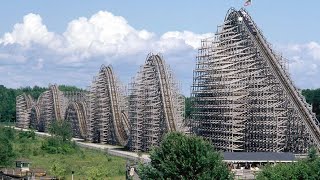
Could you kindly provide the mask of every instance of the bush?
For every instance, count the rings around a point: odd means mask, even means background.
[[[64,142],[60,139],[53,137],[49,137],[51,138],[48,138],[42,143],[41,148],[43,150],[50,154],[70,154],[75,153],[78,148],[78,146],[73,142]]]
[[[109,176],[109,174],[108,170],[107,170],[100,165],[101,166],[95,167],[88,167],[85,173],[86,173],[86,178],[87,176],[88,180],[93,180],[104,179]]]
[[[140,165],[138,169],[139,175],[142,179],[211,179],[232,179],[233,177],[232,173],[230,173],[225,163],[222,162],[222,157],[219,153],[215,151],[212,145],[208,142],[199,137],[191,136],[187,136],[181,133],[174,132],[166,135],[159,147],[156,148],[150,153],[151,163],[146,165]]]
[[[51,135],[56,137],[60,139],[65,142],[66,141],[70,141],[72,137],[72,131],[70,123],[64,120],[59,120],[52,122],[52,123],[49,128],[49,132]]]
[[[0,136],[9,140],[14,140],[15,138],[15,130],[13,128],[9,127],[1,127],[0,125]]]
[[[51,154],[70,154],[75,153],[77,149],[78,151],[78,146],[73,142],[71,141],[72,135],[72,133],[70,125],[68,122],[61,120],[53,122],[49,128],[49,133],[52,135],[43,142],[41,146],[41,149]]]
[[[2,166],[6,166],[11,165],[15,156],[11,142],[6,138],[2,136],[0,136],[0,167]]]
[[[52,173],[56,178],[60,179],[65,177],[66,175],[67,169],[66,171],[66,166],[64,164],[57,162],[53,162],[52,166],[50,168],[51,175]]]
[[[33,131],[20,131],[18,135],[18,139],[24,139],[22,140],[26,139],[30,139],[35,140],[35,132]]]
[[[15,133],[13,128],[5,127],[1,127],[0,125],[0,166],[6,166],[11,165],[15,156],[15,154],[13,151],[13,146],[11,142],[15,139]]]
[[[264,167],[262,171],[257,174],[257,180],[275,180],[296,179],[320,179],[320,160],[317,154],[317,150],[313,147],[309,149],[309,156],[307,159],[301,160],[297,162],[288,164],[278,164],[274,166],[268,166]]]

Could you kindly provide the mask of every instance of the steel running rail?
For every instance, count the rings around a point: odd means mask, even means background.
[[[174,118],[173,113],[172,97],[168,80],[167,79],[168,75],[166,69],[165,69],[163,61],[159,55],[154,55],[155,59],[156,67],[158,68],[158,72],[160,80],[160,86],[163,102],[165,118],[168,126],[168,131],[177,131],[176,126]]]
[[[290,98],[294,104],[300,114],[304,118],[302,118],[306,125],[309,130],[310,134],[313,138],[313,140],[318,149],[320,149],[320,130],[318,124],[317,119],[311,115],[310,111],[306,107],[305,103],[302,101],[301,97],[297,92],[297,91],[292,83],[289,79],[277,60],[276,56],[273,54],[255,23],[252,20],[248,13],[244,9],[240,9],[242,10],[237,11],[238,16],[242,16],[244,24],[246,28],[250,33],[249,34],[251,38],[261,51],[262,54],[266,59],[272,70],[277,76],[276,76],[288,93]]]
[[[110,66],[106,67],[106,77],[108,78],[107,82],[109,83],[109,92],[112,112],[114,128],[115,130],[115,134],[117,138],[119,143],[122,145],[126,145],[128,138],[124,127],[120,127],[124,125],[123,124],[121,120],[121,113],[119,107],[118,97],[115,80],[114,81],[115,78],[112,70]]]

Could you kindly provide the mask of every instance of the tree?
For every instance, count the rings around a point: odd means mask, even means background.
[[[54,162],[50,168],[50,171],[52,174],[53,175],[57,178],[60,179],[65,177],[66,175],[66,167],[62,164],[58,162]]]
[[[191,97],[185,97],[185,116],[186,118],[190,118],[191,117],[192,109],[192,101]]]
[[[12,140],[14,140],[15,136],[15,132],[14,132],[13,128],[8,127],[4,127],[0,126],[0,166],[7,166],[11,164],[13,159],[15,156],[15,155],[13,151]]]
[[[312,110],[315,114],[316,113],[317,118],[320,119],[320,88],[316,89],[308,89],[302,90],[302,95],[304,95],[306,99],[307,102],[312,105]]]
[[[64,120],[59,120],[52,122],[52,123],[49,128],[49,132],[51,135],[56,137],[60,139],[64,142],[71,140],[72,136],[72,132],[70,123]]]
[[[317,149],[315,147],[311,147],[308,152],[308,157],[310,161],[315,161],[317,158]]]
[[[166,135],[163,140],[159,147],[157,147],[150,153],[151,163],[144,165],[140,165],[138,169],[139,176],[143,179],[224,179],[232,179],[233,176],[228,169],[226,164],[222,162],[222,157],[219,153],[215,151],[213,146],[208,142],[199,137],[193,136],[188,136],[178,132],[174,132]]]
[[[0,136],[1,136],[7,139],[8,140],[14,140],[15,136],[15,130],[13,128],[9,127],[0,127],[1,134]]]
[[[14,152],[13,154],[13,149],[12,145],[9,140],[9,139],[5,137],[2,135],[0,135],[0,167],[3,166],[7,166],[11,164],[13,159],[15,156]]]
[[[106,172],[104,168],[101,166],[97,166],[99,167],[89,167],[86,172],[86,176],[88,179],[89,180],[94,180],[105,179],[103,178],[108,177],[108,172]]]
[[[77,91],[84,91],[84,90],[75,86],[62,85],[58,85],[60,86],[58,87],[60,91],[66,92],[70,91],[74,91],[72,92]]]
[[[264,167],[261,172],[258,173],[256,179],[259,180],[277,180],[298,179],[319,179],[319,164],[318,166],[319,160],[312,162],[310,162],[306,160],[300,160],[300,161],[288,164],[278,164],[274,166],[269,165],[269,166]]]
[[[78,148],[78,147],[75,142],[71,141],[72,136],[72,132],[70,124],[68,122],[61,120],[57,120],[59,121],[52,122],[49,128],[49,132],[51,135],[51,137],[49,137],[42,143],[41,148],[42,149],[51,154],[70,154],[75,153]]]
[[[310,156],[306,159],[299,160],[298,162],[294,162],[286,164],[277,164],[273,166],[269,165],[268,165],[261,170],[257,175],[256,179],[259,180],[276,180],[297,179],[320,179],[320,160],[318,156],[317,155],[317,150],[314,147],[310,148],[308,155]]]
[[[16,89],[8,88],[4,87],[6,86],[0,85],[0,122],[14,122],[16,118],[16,97],[24,93],[29,94],[36,100],[40,95],[42,93],[49,89],[48,88],[36,86],[32,87],[26,86],[28,87],[23,87]],[[70,86],[62,85],[58,88],[62,91],[85,91],[81,89],[74,86]]]

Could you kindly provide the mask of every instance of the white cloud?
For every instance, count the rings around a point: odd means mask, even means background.
[[[0,43],[4,44],[5,45],[10,44],[14,44],[16,43],[26,47],[28,47],[33,43],[39,44],[41,45],[54,44],[57,39],[56,38],[54,33],[48,31],[45,25],[42,24],[42,18],[38,15],[31,13],[23,17],[23,23],[19,23],[15,24],[12,32],[10,33],[5,33],[3,37],[3,38],[0,39]]]
[[[309,50],[309,53],[314,57],[312,58],[319,60],[320,62],[320,44],[319,44],[315,42],[311,42],[306,45],[308,50]]]
[[[17,44],[27,48],[33,45],[38,45],[48,49],[53,52],[62,55],[64,60],[71,60],[70,63],[101,56],[110,57],[121,57],[129,55],[133,55],[139,53],[146,53],[150,51],[160,51],[164,53],[167,51],[179,51],[191,48],[196,49],[200,44],[200,39],[214,35],[210,33],[204,34],[198,34],[188,31],[179,32],[177,31],[168,32],[160,36],[146,30],[138,30],[129,25],[127,21],[122,16],[116,16],[109,12],[105,11],[100,11],[88,18],[83,17],[73,20],[69,23],[64,33],[60,34],[48,31],[47,27],[42,22],[42,18],[38,15],[32,13],[25,16],[22,23],[17,23],[14,27],[12,32],[6,33],[0,40],[0,44],[4,45]]]
[[[289,71],[295,84],[300,88],[320,88],[320,81],[319,77],[320,71],[320,44],[316,42],[308,42],[310,43],[298,44],[290,44],[286,46],[281,46],[280,49],[284,52],[285,56],[289,59]]]
[[[57,83],[72,84],[84,87],[90,84],[90,80],[97,72],[101,64],[105,63],[114,65],[115,69],[120,71],[119,76],[126,83],[134,76],[139,67],[144,61],[149,52],[163,53],[168,65],[172,64],[178,69],[174,72],[185,81],[190,81],[195,60],[196,50],[200,45],[200,40],[213,35],[212,33],[198,34],[188,31],[170,31],[161,35],[149,31],[145,29],[137,29],[130,25],[125,18],[118,16],[106,11],[100,11],[90,17],[80,17],[69,22],[63,34],[50,31],[43,22],[40,15],[31,13],[24,16],[23,21],[15,24],[11,32],[6,33],[0,37],[0,68],[5,65],[7,70],[0,70],[0,80],[10,86],[33,85],[37,84]],[[188,94],[190,84],[185,84],[186,94]],[[188,76],[184,75],[186,70],[188,70]]]
[[[44,60],[40,58],[39,60],[38,58],[36,65],[32,68],[38,70],[43,68],[44,64]]]
[[[6,61],[17,62],[21,63],[26,61],[26,57],[25,57],[22,55],[18,55],[7,53],[0,53],[0,62],[2,61]]]
[[[180,40],[184,43],[190,46],[195,49],[199,48],[201,44],[201,41],[199,40],[214,36],[214,34],[212,33],[200,34],[196,34],[192,32],[188,31],[178,32],[180,31],[172,31],[166,33],[161,36],[161,42],[165,43],[167,40],[176,40],[174,41]]]
[[[112,64],[122,81],[129,82],[131,77],[133,77],[149,52],[162,53],[168,65],[172,67],[174,72],[182,82],[184,93],[188,96],[192,80],[192,71],[195,66],[197,49],[200,45],[202,39],[213,36],[213,33],[198,34],[190,31],[169,31],[160,35],[145,29],[137,29],[132,26],[122,16],[116,16],[109,12],[105,11],[100,11],[90,17],[80,17],[69,22],[64,33],[59,33],[51,32],[42,21],[41,16],[36,14],[29,14],[23,17],[23,21],[14,25],[12,31],[0,36],[0,81],[11,87],[33,85],[45,85],[49,83],[55,83],[70,84],[85,87],[89,85],[92,78],[97,72],[101,64]],[[320,44],[316,42],[310,42],[303,44],[293,44],[282,46],[281,49],[285,56],[290,59],[289,63],[290,71],[294,81],[301,88],[315,88],[320,87],[320,80],[318,76],[320,73]]]

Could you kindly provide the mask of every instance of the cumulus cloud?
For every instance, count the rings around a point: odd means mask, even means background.
[[[194,66],[196,53],[202,39],[214,35],[211,33],[199,34],[189,31],[170,31],[160,35],[145,29],[137,29],[130,25],[125,18],[118,16],[106,11],[100,11],[89,17],[80,17],[69,22],[64,32],[62,33],[51,32],[43,22],[40,15],[31,13],[24,16],[22,22],[15,24],[11,32],[6,33],[0,37],[0,67],[6,65],[11,65],[0,72],[0,75],[5,74],[10,74],[6,81],[15,81],[8,86],[27,85],[50,83],[78,83],[81,87],[89,85],[91,77],[95,74],[101,64],[105,63],[114,65],[115,69],[120,71],[119,76],[127,78],[123,81],[129,81],[130,77],[134,76],[139,67],[143,62],[149,52],[162,53],[168,63],[178,68],[176,74],[181,77],[183,81],[189,81],[185,88],[189,92],[189,82],[191,82],[192,70]],[[187,68],[189,76],[184,75]],[[0,78],[3,83],[6,80]],[[75,76],[81,78],[76,80]]]
[[[200,34],[196,34],[192,32],[188,31],[178,32],[180,31],[172,31],[166,33],[161,36],[161,42],[166,45],[166,41],[170,40],[174,40],[175,41],[180,40],[184,43],[190,46],[195,49],[199,48],[201,44],[201,41],[199,40],[214,36],[214,34],[212,33]]]
[[[129,54],[137,52],[141,49],[145,48],[148,41],[153,38],[153,34],[145,30],[137,30],[130,26],[124,18],[119,16],[115,16],[109,12],[104,11],[100,11],[88,19],[84,17],[79,18],[70,22],[68,25],[67,29],[63,34],[65,42],[65,50],[68,52],[80,52],[81,57],[88,57],[98,55],[122,55]]]
[[[120,16],[116,16],[109,12],[105,11],[100,11],[88,18],[83,17],[73,20],[69,23],[64,33],[58,34],[48,31],[47,27],[42,22],[40,15],[30,13],[23,18],[23,22],[16,24],[11,32],[4,35],[0,40],[0,44],[4,45],[13,44],[18,44],[24,47],[28,48],[33,45],[39,45],[63,56],[63,60],[74,62],[101,56],[114,57],[132,55],[139,53],[145,53],[149,51],[155,51],[168,52],[184,50],[190,48],[197,49],[200,44],[200,39],[214,35],[210,33],[204,34],[198,34],[188,31],[179,32],[177,31],[168,32],[159,37],[157,35],[144,29],[138,30],[129,25],[125,18]]]
[[[201,39],[213,36],[213,33],[198,34],[190,31],[169,31],[163,34],[159,34],[143,29],[137,29],[130,25],[125,18],[118,16],[106,11],[100,11],[89,17],[80,17],[69,22],[64,32],[62,33],[51,32],[43,22],[40,15],[30,13],[23,17],[22,21],[13,26],[12,31],[0,36],[0,81],[10,87],[14,87],[32,85],[42,85],[46,86],[48,83],[69,84],[84,87],[90,85],[92,77],[96,74],[101,64],[112,64],[116,72],[124,83],[128,83],[138,70],[140,65],[142,65],[146,57],[149,52],[162,53],[168,65],[172,66],[178,79],[182,82],[183,93],[188,96],[192,80],[192,71],[195,66],[196,49],[200,47]],[[280,45],[280,49],[289,60],[289,69],[295,83],[301,88],[316,88],[320,87],[320,79],[317,77],[320,73],[320,45],[317,41],[303,44]]]
[[[52,44],[57,40],[54,33],[48,31],[45,25],[42,24],[42,19],[39,15],[31,13],[23,17],[23,23],[19,23],[15,24],[12,32],[10,33],[5,33],[3,37],[3,38],[0,39],[0,43],[4,44],[4,45],[17,43],[25,47],[29,47],[32,43],[40,44],[43,45]]]
[[[279,46],[280,49],[289,60],[289,71],[296,85],[300,88],[320,88],[320,80],[318,77],[320,73],[320,44],[316,42],[308,42],[310,43],[296,44],[292,44]]]
[[[313,58],[320,61],[320,44],[319,44],[315,42],[311,42],[306,45],[308,50],[309,50],[309,52]]]

